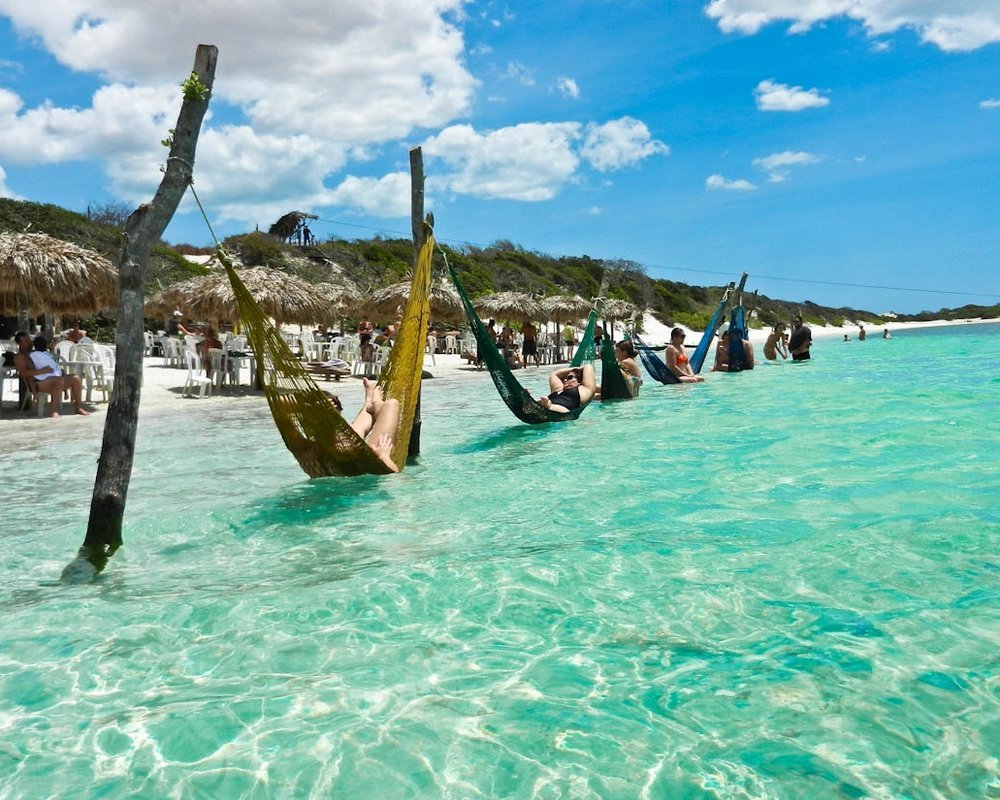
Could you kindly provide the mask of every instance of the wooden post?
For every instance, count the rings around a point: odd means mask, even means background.
[[[129,217],[125,226],[125,246],[119,262],[118,316],[115,341],[117,352],[114,387],[106,418],[102,447],[85,540],[75,560],[63,570],[63,580],[87,580],[102,570],[108,559],[122,544],[122,524],[133,462],[138,421],[144,349],[143,324],[144,290],[149,257],[173,216],[191,180],[198,138],[214,82],[218,50],[213,45],[198,45],[192,74],[184,84],[184,99],[172,138],[163,178],[151,203],[139,206]]]
[[[422,157],[422,151],[421,147],[414,147],[409,153],[411,180],[411,226],[413,242],[413,257],[412,262],[415,268],[420,250],[425,241],[424,228],[424,177]],[[408,457],[419,456],[420,448],[421,414],[421,399],[419,394],[415,406],[414,419],[408,449]]]

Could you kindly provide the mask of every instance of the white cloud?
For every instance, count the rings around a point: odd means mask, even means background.
[[[376,14],[368,0],[297,0],[285,3],[256,3],[235,14],[231,4],[186,0],[169,3],[126,3],[121,0],[3,0],[0,5],[23,35],[37,36],[58,60],[75,71],[101,74],[113,82],[176,86],[190,69],[196,40],[219,46],[219,67],[214,97],[242,107],[255,129],[266,134],[303,133],[338,142],[386,141],[407,135],[414,127],[439,126],[468,111],[475,82],[462,63],[464,41],[460,31],[446,21],[449,14],[461,12],[462,0],[382,0]]]
[[[945,51],[969,51],[1000,40],[1000,6],[993,0],[712,0],[705,9],[706,14],[717,21],[723,31],[752,35],[768,24],[781,20],[791,21],[789,32],[804,33],[817,23],[832,18],[844,16],[862,23],[871,37],[886,34],[905,27],[915,29],[924,42],[933,44]]]
[[[450,126],[423,144],[424,156],[439,159],[453,171],[440,177],[442,184],[451,191],[485,198],[536,201],[551,199],[578,168],[579,158],[573,150],[573,144],[580,136],[580,125],[576,123],[526,123],[483,134],[478,133],[469,125]]]
[[[0,167],[0,197],[18,200],[22,199],[7,186],[6,181],[7,175],[3,167]]]
[[[796,151],[785,151],[752,160],[753,165],[769,173],[768,178],[769,182],[778,183],[783,182],[787,177],[789,167],[818,163],[821,159],[817,156],[808,152]]]
[[[576,99],[579,97],[580,91],[576,81],[571,78],[565,77],[559,77],[557,80],[557,87],[560,93],[564,96],[571,99]]]
[[[349,176],[334,190],[330,193],[329,200],[330,205],[346,206],[376,217],[404,217],[409,215],[411,198],[411,180],[408,172],[398,172],[386,175],[381,178],[359,177]]]
[[[530,70],[522,64],[514,62],[507,64],[506,76],[525,86],[534,86],[535,80]]]
[[[639,120],[627,116],[600,125],[592,124],[587,126],[585,138],[580,154],[599,171],[617,170],[635,163],[653,155],[669,153],[669,146],[652,138],[647,126]]]
[[[771,80],[763,80],[757,86],[754,91],[757,107],[765,111],[800,111],[808,108],[823,107],[829,104],[829,99],[819,95],[819,90],[815,89],[804,90],[801,86],[791,86],[777,83]]]
[[[978,106],[983,109],[987,109],[1000,108],[1000,99],[991,98],[981,101]]]
[[[705,183],[706,189],[713,190],[744,191],[752,191],[757,188],[754,184],[744,179],[730,180],[719,174],[713,174],[708,177]]]

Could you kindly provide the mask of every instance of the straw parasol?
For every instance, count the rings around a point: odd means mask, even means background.
[[[603,318],[611,321],[611,334],[614,338],[614,332],[615,322],[619,320],[632,320],[640,313],[638,307],[634,304],[628,301],[615,298],[609,298],[604,301],[600,312]]]
[[[279,323],[311,324],[330,316],[330,301],[317,286],[281,271],[262,267],[238,269],[237,274],[264,313]],[[171,308],[184,310],[191,317],[206,320],[234,320],[238,318],[238,309],[231,283],[225,271],[190,279],[166,288],[146,302],[146,311],[164,314]]]
[[[429,299],[431,315],[434,321],[460,323],[465,321],[465,313],[459,295],[451,283],[440,278],[432,282]],[[374,291],[365,306],[365,311],[374,317],[387,318],[393,317],[401,310],[408,298],[411,285],[411,281],[403,281]]]
[[[529,294],[517,292],[500,292],[480,297],[472,302],[480,316],[489,316],[508,321],[513,320],[527,322],[542,318],[542,312],[539,303]]]
[[[588,314],[592,307],[592,302],[578,295],[553,295],[542,299],[539,303],[542,313],[558,323],[564,320],[577,319]]]
[[[13,310],[64,313],[97,311],[116,304],[117,271],[109,260],[95,251],[40,233],[8,233],[0,233],[0,308]]]

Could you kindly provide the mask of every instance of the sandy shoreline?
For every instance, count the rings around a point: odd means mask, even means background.
[[[187,373],[185,369],[165,367],[161,357],[148,357],[144,360],[143,383],[140,405],[140,416],[181,410],[193,404],[210,407],[244,403],[257,405],[265,402],[263,394],[244,386],[224,389],[204,398],[184,398],[183,391]],[[0,417],[4,435],[4,449],[18,449],[29,446],[41,434],[47,438],[58,429],[60,437],[69,433],[72,437],[101,437],[108,404],[104,402],[90,403],[91,417],[74,416],[70,403],[63,404],[63,415],[58,421],[19,413],[14,410],[15,389],[9,380],[5,386],[3,413]],[[425,355],[424,368],[436,379],[464,379],[477,376],[485,380],[488,373],[476,369],[456,354],[436,354],[432,360],[430,355]],[[359,377],[345,377],[339,381],[319,380],[320,387],[339,396],[348,415],[353,414],[360,405],[364,391]],[[1000,320],[969,319],[958,321],[903,322],[889,323],[877,328],[866,328],[870,339],[881,338],[883,327],[891,332],[921,328],[989,322],[1000,324]],[[647,315],[645,321],[645,340],[652,345],[661,345],[669,340],[670,329]],[[811,327],[814,338],[841,338],[846,334],[856,341],[858,329],[856,325],[839,327]],[[542,379],[550,367],[530,368],[516,373],[519,378],[545,385]],[[761,346],[770,331],[761,329],[751,331],[751,341]],[[696,341],[702,333],[689,330],[689,341]]]

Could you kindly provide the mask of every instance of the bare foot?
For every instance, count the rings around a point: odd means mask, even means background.
[[[383,391],[381,387],[376,384],[373,388],[373,400],[371,413],[376,418],[385,402]]]
[[[76,414],[79,415],[83,416],[87,416],[91,415],[91,412],[82,408],[77,408],[76,410]]]
[[[54,419],[58,419],[61,417],[60,416],[59,412],[55,411],[54,411],[50,414],[50,418]]]
[[[363,384],[365,391],[364,409],[374,417],[375,415],[375,408],[374,404],[375,396],[375,391],[378,386],[366,377],[363,377]]]

